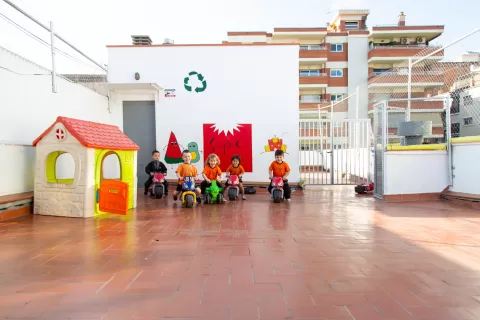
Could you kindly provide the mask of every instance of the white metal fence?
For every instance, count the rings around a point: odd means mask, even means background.
[[[45,69],[41,76],[51,76],[51,89],[53,93],[57,93],[57,79],[60,78],[86,87],[104,96],[108,96],[107,78],[106,76],[107,66],[94,60],[57,33],[52,22],[36,18],[26,12],[29,8],[20,8],[17,2],[9,0],[2,0],[0,4],[0,46],[2,50],[14,53]],[[36,76],[40,74],[34,73],[27,67],[9,64],[5,60],[0,65],[1,69],[19,76]]]
[[[301,177],[307,184],[316,185],[324,185],[329,184],[334,185],[357,184],[369,181],[372,167],[371,136],[370,120],[366,119],[349,119],[336,121],[328,119],[309,119],[307,120],[300,120],[299,127],[300,144],[299,147],[300,152],[299,159]]]

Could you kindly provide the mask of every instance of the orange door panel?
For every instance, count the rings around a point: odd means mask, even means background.
[[[127,183],[115,180],[102,180],[99,191],[99,207],[100,211],[110,213],[117,214],[126,215],[128,210],[128,199],[129,187]]]

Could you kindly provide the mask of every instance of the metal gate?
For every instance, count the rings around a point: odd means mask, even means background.
[[[373,162],[372,155],[371,128],[369,119],[347,119],[333,122],[329,119],[307,119],[299,121],[299,162],[301,178],[308,184],[313,185],[352,185],[366,182],[371,180],[371,166]]]
[[[383,199],[384,187],[384,160],[385,150],[387,142],[386,140],[387,134],[386,135],[387,127],[387,117],[386,112],[387,102],[381,102],[374,105],[373,133],[374,143],[374,160],[375,164],[374,177],[374,196],[379,199]]]

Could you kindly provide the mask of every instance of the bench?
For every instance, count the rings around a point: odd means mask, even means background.
[[[26,192],[22,193],[0,196],[0,222],[9,220],[13,219],[33,213],[33,192]]]

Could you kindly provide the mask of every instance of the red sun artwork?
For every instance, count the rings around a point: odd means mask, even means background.
[[[220,167],[223,172],[226,170],[231,163],[231,157],[236,154],[241,157],[241,163],[246,172],[253,172],[252,149],[252,124],[236,124],[228,126],[224,126],[217,124],[203,124],[204,161],[208,156],[209,154],[214,153],[219,156],[221,163]]]

